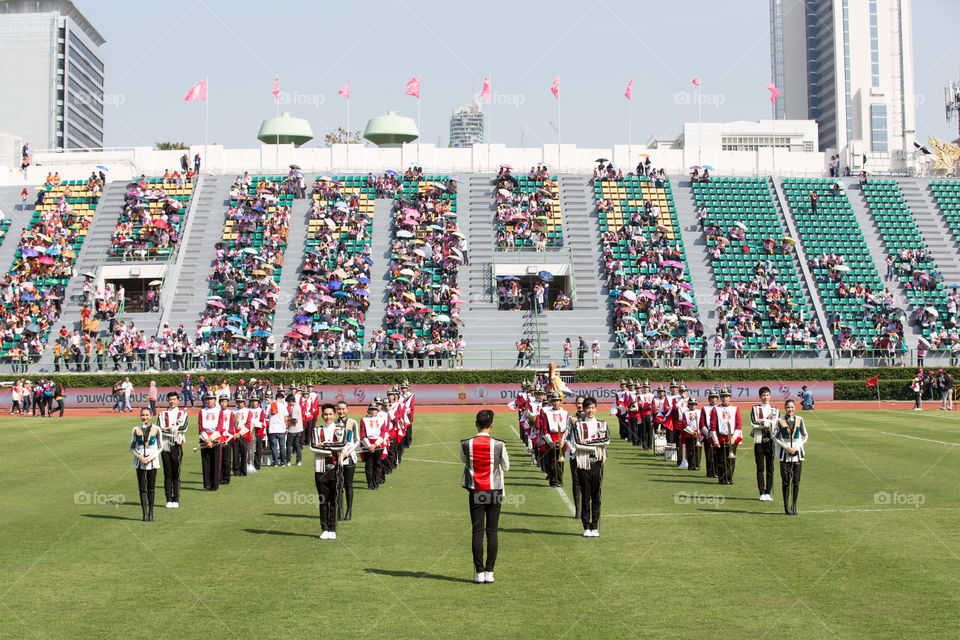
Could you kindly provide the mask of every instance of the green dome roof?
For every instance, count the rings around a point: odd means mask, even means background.
[[[261,125],[257,137],[262,142],[268,144],[287,144],[292,143],[297,147],[313,139],[312,130],[307,120],[293,117],[287,112],[283,112],[277,117],[264,120]]]
[[[420,136],[415,121],[411,118],[398,115],[396,111],[390,110],[384,115],[370,119],[364,133],[364,138],[379,146],[398,146],[403,143],[411,142]]]

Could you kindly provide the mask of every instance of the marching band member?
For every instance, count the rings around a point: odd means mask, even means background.
[[[638,382],[632,380],[628,382],[627,407],[627,413],[626,417],[628,441],[635,446],[640,446],[640,432],[641,414],[639,400],[640,391]]]
[[[700,431],[701,411],[698,407],[698,401],[694,398],[689,398],[687,402],[687,407],[681,413],[681,427],[680,436],[687,469],[695,471],[699,470],[701,459],[702,444],[699,437]]]
[[[322,534],[319,539],[336,539],[336,506],[342,480],[342,458],[348,435],[346,430],[336,420],[336,410],[333,404],[322,404],[321,411],[322,425],[315,428],[311,436],[310,450],[315,453],[315,482],[318,494]]]
[[[300,408],[302,416],[304,429],[301,441],[304,447],[309,444],[308,440],[309,436],[316,424],[320,409],[320,400],[319,395],[314,390],[314,385],[311,383],[307,383],[306,394],[298,395],[298,404]]]
[[[249,424],[250,414],[250,409],[246,407],[247,402],[245,393],[239,392],[242,387],[238,386],[236,399],[237,409],[232,412],[233,423],[232,428],[235,434],[233,444],[233,455],[232,472],[233,476],[247,476],[247,458],[251,436]]]
[[[719,402],[719,395],[714,388],[709,392],[708,399],[708,405],[701,409],[700,418],[700,440],[703,446],[703,455],[706,461],[706,478],[717,478],[715,463],[715,454],[711,432],[711,427],[713,423],[715,410]]]
[[[231,475],[235,433],[233,423],[233,411],[229,409],[229,404],[230,398],[228,393],[221,393],[218,397],[220,410],[221,426],[220,432],[219,485],[225,485],[229,484]],[[221,384],[226,385],[225,381]]]
[[[130,451],[133,455],[133,465],[136,470],[142,510],[142,521],[154,521],[153,511],[155,495],[155,484],[159,462],[162,436],[159,427],[152,424],[152,414],[149,408],[142,408],[140,412],[141,424],[132,429],[130,447]]]
[[[401,444],[403,436],[403,420],[402,413],[404,408],[402,404],[399,400],[400,394],[398,389],[395,387],[389,390],[387,394],[389,406],[388,411],[390,430],[390,435],[388,457],[391,471],[396,469],[401,460]]]
[[[598,526],[600,515],[601,489],[603,474],[603,464],[606,458],[606,446],[609,442],[609,433],[605,422],[596,419],[597,402],[592,396],[584,400],[584,419],[577,422],[574,428],[567,432],[567,445],[576,460],[580,492],[580,512],[584,530],[583,537],[599,537]]]
[[[374,400],[379,403],[378,419],[380,420],[382,432],[384,435],[384,444],[386,452],[386,456],[381,462],[380,470],[381,472],[380,484],[385,483],[386,476],[392,472],[390,453],[391,433],[391,422],[388,402],[385,398],[379,397]]]
[[[386,446],[386,434],[379,416],[379,406],[375,400],[367,406],[367,415],[360,420],[360,440],[362,447],[362,456],[365,463],[365,472],[368,490],[377,490],[383,479],[382,464],[387,455]]]
[[[521,381],[521,389],[518,393],[515,399],[508,404],[508,408],[517,412],[518,416],[518,430],[522,441],[525,447],[527,446],[527,436],[525,428],[528,396],[529,384],[527,381]]]
[[[671,400],[673,405],[673,410],[671,416],[671,421],[673,425],[677,451],[677,464],[678,468],[685,469],[689,468],[689,464],[686,458],[684,446],[685,441],[684,434],[684,412],[688,410],[688,390],[682,383],[679,387],[679,394],[672,396]]]
[[[576,406],[576,413],[568,417],[568,421],[563,434],[563,443],[564,451],[570,467],[571,475],[571,487],[574,500],[575,511],[574,518],[580,520],[580,501],[579,497],[580,493],[579,476],[576,465],[576,458],[567,444],[567,440],[570,435],[571,430],[575,429],[577,424],[587,418],[584,409],[585,396],[578,395],[575,402]]]
[[[220,441],[223,424],[220,408],[216,406],[216,396],[207,394],[203,396],[204,408],[201,409],[198,419],[199,440],[204,490],[209,491],[216,491],[219,485],[220,471]]]
[[[249,426],[252,437],[252,442],[248,445],[247,466],[247,473],[253,473],[260,469],[266,437],[265,429],[266,425],[265,412],[261,405],[261,400],[258,394],[253,394],[250,399]]]
[[[742,418],[738,407],[730,404],[731,392],[725,388],[720,393],[721,405],[714,410],[711,431],[715,453],[715,467],[719,484],[733,484],[733,478],[736,460],[736,450],[742,439]]]
[[[563,469],[562,445],[569,416],[568,412],[562,408],[562,395],[557,391],[551,391],[548,397],[551,406],[542,409],[538,417],[537,426],[540,440],[544,449],[543,460],[546,474],[551,487],[562,487]]]
[[[674,444],[677,450],[677,465],[681,465],[680,444],[679,439],[680,427],[676,422],[678,406],[682,399],[678,393],[679,387],[676,381],[671,381],[666,398],[669,407],[669,411],[664,420],[664,425],[667,430],[667,444]]]
[[[667,420],[672,412],[672,408],[666,396],[666,392],[661,384],[656,391],[656,395],[653,399],[651,405],[653,422],[656,432],[664,432],[667,428]],[[667,432],[667,442],[670,442],[670,436]]]
[[[409,447],[412,443],[412,430],[415,407],[415,395],[411,390],[411,386],[409,381],[404,380],[401,386],[401,400],[405,405],[406,430],[404,442],[404,447]]]
[[[621,439],[626,439],[628,434],[627,417],[627,408],[629,405],[629,397],[628,381],[624,379],[620,379],[620,389],[616,392],[615,399],[616,416],[619,424],[619,434]]]
[[[164,478],[164,485],[166,504],[167,508],[179,508],[181,464],[182,464],[184,436],[189,418],[187,412],[179,407],[179,395],[174,391],[167,393],[168,408],[159,412],[157,419],[162,436],[162,448],[161,455]]]
[[[650,392],[651,387],[649,381],[645,381],[642,385],[641,392],[638,396],[638,402],[640,410],[640,436],[641,448],[645,451],[650,451],[653,447],[653,431],[652,406],[654,395]]]
[[[349,408],[346,402],[342,400],[337,403],[336,408],[339,423],[349,432],[348,441],[348,447],[344,449],[346,456],[343,463],[343,480],[342,485],[346,500],[346,511],[341,518],[344,495],[338,494],[338,518],[347,521],[352,519],[353,489],[353,481],[356,469],[358,443],[359,445],[359,428],[356,420],[348,417]]]
[[[795,403],[794,399],[787,399],[784,405],[785,416],[778,419],[777,425],[774,432],[774,440],[777,445],[781,476],[784,507],[785,513],[789,515],[797,515],[796,503],[798,497],[802,463],[804,459],[804,446],[808,438],[804,420],[801,416],[795,415]],[[788,496],[792,486],[792,507],[788,507]]]
[[[759,501],[772,501],[774,448],[773,433],[779,418],[779,413],[778,409],[770,405],[770,389],[764,386],[759,389],[760,404],[752,406],[750,416],[751,434],[754,444],[754,452],[756,464],[756,475],[759,494]]]
[[[531,456],[531,464],[536,466],[540,464],[539,447],[540,444],[536,429],[536,422],[542,409],[546,394],[545,390],[538,387],[533,393],[533,399],[528,401],[526,414],[525,431]]]
[[[472,550],[475,572],[474,583],[494,583],[493,572],[498,553],[498,526],[504,488],[503,475],[509,468],[509,459],[504,441],[490,437],[490,432],[495,416],[491,410],[482,410],[477,413],[475,422],[477,435],[460,441],[460,458],[465,464],[461,485],[467,490],[472,530]],[[483,547],[484,533],[487,540],[487,554],[484,560]]]

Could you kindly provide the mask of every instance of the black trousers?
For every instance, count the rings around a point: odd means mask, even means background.
[[[639,429],[640,441],[642,449],[649,450],[653,448],[653,428],[652,415],[643,415],[639,416],[641,421]]]
[[[219,484],[224,485],[229,484],[232,468],[232,463],[234,443],[232,440],[231,442],[219,447],[220,453],[219,478]]]
[[[716,477],[715,464],[715,457],[713,444],[711,440],[708,439],[703,442],[703,456],[705,460],[706,468],[706,477],[711,478]]]
[[[571,473],[571,488],[577,513],[575,514],[579,517],[579,507],[580,503],[579,498],[579,489],[580,485],[579,480],[579,476],[576,464],[576,458],[571,458],[568,460]]]
[[[600,516],[601,498],[601,490],[603,471],[603,463],[598,461],[592,461],[590,467],[586,469],[578,467],[580,498],[580,508],[581,520],[585,530],[592,530],[597,529]]]
[[[337,520],[337,500],[339,495],[342,476],[340,466],[338,465],[323,472],[315,472],[315,483],[318,494],[321,525],[323,531],[335,532]]]
[[[352,510],[353,496],[353,482],[356,469],[356,464],[344,464],[342,467],[342,491],[338,492],[337,496],[338,502],[338,513],[342,511],[342,507],[344,504],[344,496],[345,498],[346,509],[348,513]]]
[[[640,422],[639,417],[627,417],[627,438],[630,443],[635,446],[639,446],[640,442]]]
[[[799,490],[799,486],[802,467],[802,461],[794,462],[788,462],[780,461],[780,471],[785,512],[796,514],[796,506]],[[792,507],[788,507],[788,498],[792,496]]]
[[[161,451],[161,458],[164,475],[164,486],[166,502],[179,502],[180,490],[180,479],[183,451],[181,445],[174,444],[170,446],[170,451]]]
[[[412,422],[407,428],[403,441],[404,448],[409,447],[412,443]]]
[[[149,514],[152,518],[155,496],[155,488],[157,469],[148,469],[137,468],[137,476],[139,493],[143,516],[145,520]]]
[[[685,448],[685,457],[687,461],[689,470],[698,470],[701,463],[702,450],[696,438],[688,435],[686,439]]]
[[[774,445],[773,440],[766,440],[758,444],[754,443],[754,452],[756,464],[756,474],[758,489],[760,494],[771,494],[773,486],[773,467]]]
[[[627,420],[626,416],[618,415],[619,431],[619,437],[622,439],[626,439],[628,436],[628,431]]]
[[[246,466],[247,452],[248,452],[249,444],[246,440],[239,439],[234,442],[233,462],[232,469],[234,476],[247,476]]]
[[[261,466],[264,446],[262,437],[260,436],[254,435],[254,449],[253,464],[255,469],[259,470]]]
[[[478,490],[468,489],[468,503],[472,528],[472,550],[474,565],[476,573],[493,571],[498,553],[498,526],[503,496],[502,490]],[[487,541],[486,558],[484,561],[484,535]]]
[[[376,449],[372,452],[368,451],[364,451],[365,471],[365,475],[367,483],[367,488],[373,490],[378,488],[382,480],[383,475],[381,465],[383,449]]]
[[[736,454],[737,444],[721,443],[719,447],[715,448],[715,468],[719,484],[732,484],[736,463],[736,457],[730,457],[730,453]]]
[[[562,486],[563,476],[563,463],[562,450],[560,446],[555,446],[546,448],[543,454],[543,462],[544,470],[551,486]]]
[[[218,489],[220,474],[220,451],[221,447],[215,446],[213,447],[205,447],[200,449],[203,480],[203,485],[205,490],[214,491]]]

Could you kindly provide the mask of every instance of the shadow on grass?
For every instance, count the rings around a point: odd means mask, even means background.
[[[102,519],[128,520],[133,521],[142,521],[142,515],[139,517],[132,517],[116,515],[100,514],[80,514],[84,517]]]
[[[499,532],[508,533],[535,534],[557,535],[564,536],[581,536],[582,532],[578,533],[574,532],[554,531],[536,530],[525,528],[499,528]]]
[[[263,535],[286,536],[319,538],[319,534],[311,534],[294,532],[271,530],[255,529],[247,528],[243,530],[248,533]]]
[[[396,570],[388,570],[373,568],[365,568],[364,571],[372,574],[396,577],[439,580],[442,581],[468,583],[473,584],[473,581],[469,579],[414,571]]]
[[[500,515],[508,515],[524,517],[538,517],[559,518],[568,519],[574,517],[571,515],[545,514],[543,513],[530,513],[512,512],[502,511]]]
[[[318,515],[316,514],[285,513],[264,513],[264,515],[269,516],[283,517],[298,518],[307,518],[318,519]]]
[[[697,511],[723,513],[740,513],[758,515],[786,515],[781,512],[771,511],[760,512],[742,509],[726,509],[706,508],[702,508]]]

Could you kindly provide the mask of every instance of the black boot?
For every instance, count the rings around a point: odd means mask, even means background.
[[[154,521],[154,516],[153,512],[155,499],[155,491],[149,491],[148,496],[148,507],[149,507],[147,519],[149,521]]]
[[[792,515],[797,515],[797,508],[796,506],[798,497],[799,489],[799,484],[794,483],[792,487],[792,507],[791,511]]]
[[[343,518],[344,521],[350,521],[352,516],[352,506],[348,506],[345,514]]]
[[[342,502],[338,501],[337,506],[337,519],[338,521],[343,520]]]
[[[141,500],[142,516],[142,521],[148,521],[148,516],[147,497],[145,492],[140,495]]]
[[[789,505],[789,485],[783,483],[782,488],[783,500],[785,513],[788,515],[792,515],[791,509]]]

